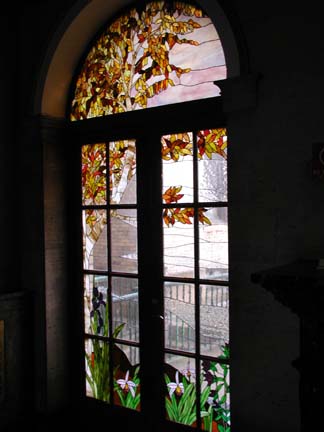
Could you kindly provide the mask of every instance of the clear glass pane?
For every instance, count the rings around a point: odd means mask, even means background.
[[[196,421],[196,388],[195,383],[196,379],[195,360],[191,358],[182,356],[178,356],[166,353],[165,358],[164,372],[165,370],[166,396],[165,402],[166,404],[166,416],[168,420],[188,425],[193,425]]]
[[[230,415],[230,369],[228,364],[223,364],[215,361],[203,360],[201,363],[201,374],[203,378],[201,388],[201,401],[202,429],[208,431],[220,430],[230,432],[231,428]],[[224,358],[229,358],[229,353],[228,346],[224,346]]]
[[[139,354],[139,348],[137,347],[118,344],[114,346],[114,404],[139,411],[140,409],[140,379],[139,375],[140,371]]]
[[[210,129],[201,131],[197,134],[198,166],[199,194],[199,201],[204,202],[227,201],[227,142],[226,129],[222,128],[223,129]]]
[[[111,385],[110,387],[109,348],[108,343],[95,339],[85,339],[85,361],[86,383],[86,395],[102,401],[109,402],[110,400],[110,393]]]
[[[136,148],[134,140],[122,140],[109,143],[109,166],[110,188],[110,204],[136,204]]]
[[[210,285],[200,285],[200,343],[201,353],[207,355],[215,357],[222,355],[222,346],[229,341],[229,312],[228,287],[224,286]]]
[[[200,269],[200,278],[207,279],[228,280],[228,232],[227,211],[227,207],[222,207],[220,208],[205,208],[199,210],[199,245],[200,257],[199,261]]]
[[[106,203],[106,192],[107,188],[106,181],[106,144],[94,144],[92,145],[83,145],[81,150],[82,164],[82,205],[100,205]]]
[[[108,280],[107,276],[95,275],[84,275],[84,317],[85,331],[86,333],[104,336],[108,336],[108,330],[109,326],[108,315],[107,294],[108,286]]]
[[[132,8],[107,26],[91,47],[76,82],[71,109],[71,121],[174,103],[219,96],[219,88],[214,85],[214,81],[226,78],[226,67],[223,49],[219,36],[210,18],[197,6],[176,1],[174,2],[157,1],[147,3],[145,8]]]
[[[165,347],[184,351],[195,352],[195,288],[193,284],[172,282],[165,282],[164,287],[164,321],[165,343]]]
[[[193,277],[194,275],[194,237],[193,216],[194,212],[192,208],[169,208],[163,210],[163,242],[164,276]]]
[[[138,280],[134,278],[112,277],[112,316],[114,332],[114,336],[117,338],[133,341],[139,341],[139,319],[138,296]]]
[[[137,272],[137,215],[137,210],[133,209],[115,209],[111,211],[111,263],[112,271],[118,272],[135,273]]]
[[[82,212],[83,232],[83,268],[89,270],[107,270],[107,214],[105,210],[86,209]]]
[[[164,203],[169,204],[179,202],[193,202],[193,158],[192,154],[193,150],[192,133],[183,133],[181,134],[164,135],[161,140],[162,146],[162,172],[163,176],[162,197]]]

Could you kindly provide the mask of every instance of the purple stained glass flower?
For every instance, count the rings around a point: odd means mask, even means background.
[[[97,326],[96,330],[97,334],[100,334],[102,329],[104,325],[104,318],[103,318],[105,313],[106,303],[103,298],[103,293],[99,291],[99,290],[95,285],[93,288],[92,302],[92,306],[93,308],[90,312],[90,317],[94,319],[96,316],[97,318]]]

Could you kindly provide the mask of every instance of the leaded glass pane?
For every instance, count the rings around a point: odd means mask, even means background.
[[[86,383],[86,395],[102,401],[109,402],[110,398],[111,385],[110,384],[110,372],[109,361],[110,357],[109,352],[109,343],[96,339],[85,339],[85,361]]]
[[[165,343],[165,347],[184,351],[195,352],[195,288],[193,284],[174,282],[165,282],[164,287],[164,321]]]
[[[228,232],[227,211],[227,207],[218,207],[216,208],[205,208],[200,210],[201,212],[199,216],[200,221],[199,226],[199,257],[200,277],[204,279],[209,279],[228,280]]]
[[[119,209],[111,210],[111,265],[112,271],[118,272],[135,273],[137,272],[137,209]]]
[[[215,357],[222,355],[222,346],[229,341],[229,311],[228,290],[228,286],[210,285],[200,285],[200,345],[201,353],[207,355]]]
[[[83,268],[89,270],[107,270],[107,214],[106,210],[87,209],[82,212],[83,232]]]
[[[231,428],[230,413],[230,368],[228,363],[229,357],[229,346],[224,344],[222,358],[226,360],[224,363],[208,360],[203,360],[201,363],[201,374],[202,378],[201,391],[202,411],[201,409],[202,425],[202,429],[207,431],[220,430],[230,432]]]
[[[190,277],[194,277],[194,226],[193,224],[194,208],[167,208],[163,210],[163,242],[164,246],[163,250],[164,266],[164,276]]]
[[[136,204],[136,149],[134,140],[122,140],[109,143],[109,166],[110,188],[110,204]]]
[[[223,48],[217,32],[211,20],[199,7],[181,2],[158,1],[149,3],[143,9],[134,7],[109,24],[93,45],[87,56],[76,81],[71,111],[71,121],[180,102],[211,97],[219,95],[219,88],[214,85],[214,81],[226,78],[226,69]]]
[[[114,345],[114,403],[123,407],[139,411],[140,409],[140,377],[139,348],[132,346],[117,344],[119,345]]]
[[[106,144],[95,144],[91,145],[84,145],[81,150],[82,156],[82,205],[100,205],[106,203]]]
[[[193,148],[192,133],[189,133],[173,134],[163,136],[161,140],[162,146],[162,162],[163,160],[162,170],[163,178],[162,196],[164,204],[169,204],[179,202],[193,202]]]
[[[107,296],[108,282],[107,276],[97,275],[84,275],[84,314],[85,332],[91,334],[103,336],[108,336],[108,328],[109,328]]]
[[[196,406],[197,402],[196,393],[196,386],[195,384],[196,378],[195,359],[178,355],[166,354],[164,369],[165,371],[166,395],[165,399],[166,415],[167,419],[181,424],[192,425],[196,422],[197,416],[197,410]]]
[[[227,142],[226,129],[222,128],[223,129],[210,129],[199,131],[197,135],[197,145],[198,167],[199,201],[204,202],[227,201]]]
[[[139,319],[138,296],[138,279],[133,278],[113,277],[112,280],[112,309],[113,329],[122,326],[120,333],[118,334],[118,338],[133,341],[139,341]]]

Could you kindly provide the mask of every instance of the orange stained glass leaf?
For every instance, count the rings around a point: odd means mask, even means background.
[[[207,156],[210,160],[213,154],[218,154],[227,160],[227,132],[225,128],[219,128],[217,129],[211,129],[203,130],[198,132],[197,136],[198,156],[200,160],[203,156]]]
[[[205,214],[205,213],[209,210],[205,208],[199,208],[198,211],[198,218],[200,223],[210,225],[212,224],[210,220]]]
[[[189,4],[185,4],[181,2],[177,2],[176,0],[175,5],[176,9],[177,9],[179,14],[183,13],[185,15],[191,16],[202,17],[203,16],[203,12],[199,9],[198,9],[193,5]]]
[[[82,202],[84,205],[95,204],[106,204],[106,144],[95,144],[93,145],[86,145],[82,146]]]
[[[177,193],[180,192],[182,188],[182,186],[177,186],[179,187],[173,186],[171,186],[166,190],[162,196],[163,200],[168,204],[176,202],[181,199],[184,195],[185,194],[181,194]]]
[[[180,156],[192,155],[193,144],[192,143],[192,133],[182,133],[180,134],[175,134],[167,135],[163,136],[161,141],[162,143],[162,159],[167,160],[171,160],[178,161]]]
[[[173,226],[177,222],[190,225],[192,222],[194,215],[194,208],[168,208],[163,210],[163,220],[166,226]],[[206,224],[211,225],[211,222],[208,217],[204,214],[209,210],[204,208],[198,208],[198,219],[201,224]]]
[[[158,1],[145,4],[145,8],[132,8],[108,25],[89,51],[75,84],[70,116],[71,120],[78,120],[145,108],[149,105],[156,106],[187,100],[216,96],[218,92],[212,81],[226,78],[225,61],[221,44],[217,32],[210,19],[198,7],[181,2]],[[190,76],[191,71],[197,75],[193,88],[186,87],[186,83],[182,83],[181,78],[186,75]],[[186,46],[183,52],[175,47]],[[210,73],[207,79],[204,74],[208,69]],[[160,93],[167,95],[161,98]]]

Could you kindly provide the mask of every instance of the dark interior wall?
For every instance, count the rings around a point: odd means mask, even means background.
[[[299,416],[298,373],[290,364],[299,354],[299,322],[297,316],[275,301],[272,295],[250,281],[250,273],[301,258],[324,258],[324,183],[311,177],[312,143],[324,140],[322,115],[324,30],[318,2],[314,0],[304,3],[274,1],[268,9],[262,2],[233,0],[225,5],[240,23],[248,55],[250,72],[258,76],[257,106],[230,111],[228,124],[230,144],[229,169],[231,288],[232,383],[234,388],[232,403],[234,432],[241,430],[269,432],[277,431],[296,432],[300,431]],[[57,270],[44,259],[49,256],[44,247],[44,217],[49,217],[44,208],[43,157],[42,139],[33,126],[33,99],[38,71],[52,35],[74,1],[32,1],[0,17],[0,32],[3,47],[0,53],[0,86],[2,94],[0,133],[0,195],[2,199],[0,218],[2,241],[0,265],[0,293],[31,290],[36,296],[35,331],[37,338],[36,348],[30,354],[36,364],[35,391],[36,408],[59,405],[61,392],[55,391],[55,380],[63,381],[65,357],[61,355],[67,340],[62,341],[57,355],[57,333],[47,343],[51,350],[46,354],[46,309],[52,326],[62,335],[64,324],[57,328],[49,305],[52,296],[45,294],[46,272]],[[59,200],[60,185],[54,190],[45,186]],[[53,310],[61,309],[61,304],[56,298]],[[47,179],[61,174],[53,172]],[[52,154],[52,146],[46,154]]]
[[[233,407],[233,418],[237,408],[238,428],[258,430],[268,431],[281,430],[293,431],[299,429],[298,390],[298,374],[290,363],[298,356],[299,346],[298,332],[299,322],[297,316],[275,301],[270,293],[263,292],[261,286],[250,284],[250,274],[255,271],[284,264],[299,258],[317,258],[324,255],[324,233],[321,227],[324,208],[324,184],[313,179],[311,173],[312,143],[323,140],[321,105],[323,98],[323,61],[319,53],[323,48],[323,29],[317,18],[319,12],[314,2],[307,4],[288,2],[271,2],[271,8],[265,8],[263,2],[236,2],[235,4],[247,43],[251,71],[261,75],[258,84],[256,108],[231,114],[231,120],[230,193],[230,234],[233,240],[230,251],[232,260],[232,339],[239,342],[232,345],[232,383],[240,389],[238,395],[239,403]]]
[[[0,159],[0,191],[1,198],[0,225],[2,228],[2,243],[0,255],[0,292],[12,292],[17,290],[20,284],[19,277],[15,270],[19,264],[19,237],[17,234],[17,227],[19,219],[18,211],[19,207],[20,192],[19,187],[19,158],[16,151],[17,144],[14,115],[17,104],[17,78],[18,74],[17,45],[19,36],[12,24],[12,16],[10,10],[6,10],[1,13],[0,37],[3,42],[0,57],[0,74],[1,96],[0,118],[2,119],[0,123],[0,144],[1,148]]]

